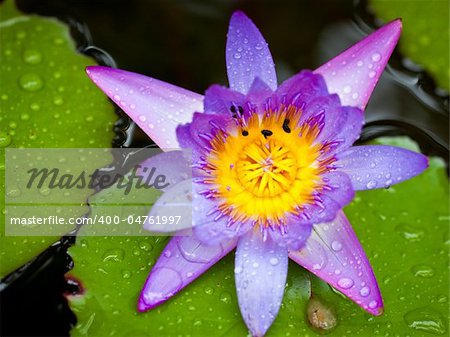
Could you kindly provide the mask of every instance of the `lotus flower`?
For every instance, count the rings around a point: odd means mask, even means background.
[[[239,11],[231,17],[226,48],[226,58],[229,88],[213,84],[203,96],[142,75],[104,67],[88,67],[87,72],[90,78],[113,100],[162,148],[192,148],[193,179],[187,180],[177,176],[176,169],[183,157],[160,163],[168,172],[173,172],[177,184],[167,189],[162,197],[163,201],[179,198],[180,186],[192,186],[192,236],[176,236],[171,239],[153,268],[142,291],[138,305],[140,311],[151,309],[173,296],[236,247],[234,270],[238,300],[242,316],[253,336],[263,336],[277,315],[282,301],[288,266],[288,257],[336,288],[371,314],[378,315],[383,312],[383,301],[371,266],[354,232],[341,209],[354,198],[354,191],[388,187],[417,175],[427,167],[427,159],[423,155],[399,148],[387,146],[351,146],[359,137],[364,120],[363,111],[401,33],[401,20],[390,22],[315,71],[303,70],[278,86],[273,60],[268,47],[259,30],[246,15]]]

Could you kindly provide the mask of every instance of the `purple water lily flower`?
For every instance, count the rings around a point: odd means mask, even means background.
[[[193,187],[193,236],[177,236],[171,239],[150,273],[139,300],[138,310],[145,311],[162,303],[178,292],[236,247],[235,274],[237,295],[242,316],[253,336],[263,336],[278,314],[284,291],[289,257],[343,293],[371,314],[382,314],[383,302],[373,271],[365,254],[342,210],[353,198],[355,190],[383,188],[415,176],[427,168],[427,159],[423,155],[392,146],[351,146],[359,137],[363,123],[363,110],[398,40],[401,29],[401,20],[395,20],[376,31],[315,71],[302,71],[278,86],[274,64],[268,47],[257,27],[239,10],[231,17],[226,48],[226,61],[230,88],[212,85],[203,96],[142,75],[104,67],[88,67],[87,72],[91,79],[129,115],[161,148],[191,148],[193,152],[193,178],[187,181],[176,175],[176,168],[184,159],[163,162],[167,172],[172,172],[177,182]],[[170,187],[162,197],[165,201],[178,196],[180,189]]]

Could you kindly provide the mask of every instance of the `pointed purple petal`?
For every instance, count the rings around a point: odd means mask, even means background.
[[[387,24],[376,31],[317,69],[315,73],[321,74],[324,78],[327,84],[330,93],[337,93],[340,97],[342,105],[346,105],[355,106],[364,109],[375,87],[399,38],[401,32],[402,26],[401,20],[397,19]]]
[[[245,235],[239,240],[236,252],[235,265],[235,277],[236,287],[241,314],[252,335],[260,337],[264,335],[277,315],[282,301],[285,286],[288,267],[288,257],[287,248],[278,246],[270,237],[264,242],[259,231],[251,231]]]
[[[385,188],[413,177],[424,171],[428,166],[428,160],[426,156],[403,148],[381,145],[369,145],[365,146],[355,146],[342,153],[338,154],[338,158],[337,165],[342,166],[339,170],[346,173],[351,179],[352,185],[355,190],[362,190],[378,188]]]
[[[193,112],[203,112],[203,96],[175,86],[143,75],[116,69],[100,66],[91,66],[86,68],[86,72],[93,82],[136,122],[136,123],[160,148],[178,148],[178,142],[176,138],[175,130],[178,125],[189,122],[192,118]]]
[[[219,245],[206,247],[192,237],[186,236],[172,238],[163,251],[157,262],[152,269],[141,293],[138,304],[138,310],[142,312],[153,308],[164,302],[181,290],[202,274],[229,252],[236,246],[236,240],[230,240]]]
[[[300,251],[289,251],[289,257],[296,262],[316,275],[347,296],[368,312],[374,315],[380,315],[383,310],[383,301],[376,280],[369,262],[350,224],[341,210],[335,220],[329,223],[325,223],[314,225],[312,233],[305,245]]]
[[[230,88],[239,92],[246,94],[250,88],[255,78],[259,77],[274,91],[277,86],[277,81],[274,63],[270,52],[266,42],[258,29],[250,19],[242,11],[236,11],[231,18],[227,37],[226,52],[226,60],[228,77]]]

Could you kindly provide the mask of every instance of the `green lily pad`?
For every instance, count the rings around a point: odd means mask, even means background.
[[[449,0],[424,1],[410,0],[371,0],[370,4],[376,15],[384,21],[389,21],[400,17],[403,21],[403,30],[400,41],[400,49],[404,55],[408,57],[416,63],[421,65],[432,74],[438,85],[443,88],[449,90],[450,80],[450,74],[449,43],[450,39],[449,26]]]
[[[397,335],[420,336],[431,334],[444,334],[447,328],[448,288],[447,252],[448,236],[448,182],[443,161],[434,157],[430,163],[430,168],[420,176],[389,189],[359,192],[354,202],[345,209],[372,263],[385,299],[385,312],[383,316],[373,317],[294,263],[290,262],[287,285],[281,310],[267,336],[314,336],[318,333],[310,328],[306,318],[306,308],[312,292],[315,303],[328,308],[336,316],[337,326],[329,335],[336,336],[356,336]],[[72,331],[72,336],[244,336],[248,333],[239,312],[235,291],[232,253],[223,259],[179,294],[162,305],[146,313],[137,313],[137,301],[140,291],[149,272],[167,241],[167,237],[89,237],[94,228],[85,225],[70,252],[76,264],[71,274],[82,283],[83,294],[69,297],[70,304],[78,319],[78,323]],[[411,146],[412,142],[404,138],[396,139],[383,139],[382,143],[393,143],[404,146]],[[94,198],[99,201],[114,198],[115,190],[105,190]],[[92,215],[100,213],[94,206]],[[155,200],[156,195],[149,195],[149,200]]]
[[[83,71],[86,66],[95,64],[94,60],[78,53],[74,42],[70,36],[68,26],[54,19],[21,14],[14,6],[14,1],[8,0],[0,4],[0,33],[1,39],[0,62],[0,77],[3,85],[0,94],[0,206],[2,211],[0,222],[0,278],[25,263],[57,239],[57,236],[35,237],[5,236],[5,148],[66,148],[109,147],[113,136],[112,125],[116,118],[112,107],[101,92],[91,83]],[[108,156],[86,164],[86,171],[91,172],[98,167],[102,167],[112,159]],[[72,202],[83,204],[87,197],[86,192],[72,191]],[[61,227],[61,234],[65,233],[70,227]],[[77,217],[82,214],[77,209]],[[71,212],[66,207],[64,212]]]

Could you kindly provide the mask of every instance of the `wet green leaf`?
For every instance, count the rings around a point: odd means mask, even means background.
[[[329,336],[422,336],[430,334],[445,334],[447,326],[448,290],[447,250],[448,238],[448,182],[442,160],[432,158],[430,168],[420,176],[389,189],[361,192],[346,211],[372,263],[385,299],[385,312],[383,316],[373,317],[294,263],[290,263],[287,286],[281,310],[267,336],[317,336],[306,321],[306,309],[312,286],[313,295],[326,310],[337,318],[337,326]],[[78,325],[72,330],[72,336],[246,336],[247,331],[240,315],[235,292],[232,254],[223,259],[182,292],[164,304],[146,313],[137,313],[137,299],[148,273],[167,241],[165,237],[89,237],[93,227],[84,227],[76,245],[69,250],[75,262],[75,267],[71,274],[81,282],[85,294],[71,297],[70,304],[78,318]],[[405,139],[385,139],[381,142],[411,147],[413,143]],[[110,190],[96,196],[96,200],[114,199],[115,192]],[[155,200],[156,195],[149,195],[149,200]],[[93,214],[99,211],[94,208]]]
[[[55,241],[56,237],[19,237],[5,236],[5,188],[4,184],[5,168],[5,148],[64,148],[109,147],[112,139],[112,124],[115,119],[113,108],[98,89],[93,85],[84,73],[84,68],[95,63],[92,59],[78,53],[66,25],[54,19],[35,16],[23,15],[14,8],[13,1],[6,1],[0,5],[0,33],[1,39],[0,62],[0,76],[2,84],[0,95],[0,206],[2,212],[0,222],[0,277],[4,276],[29,260]],[[87,164],[85,169],[89,172],[100,166],[104,165],[110,160],[109,156]],[[72,191],[73,202],[82,204],[86,199],[86,192]],[[61,227],[61,234],[65,233],[69,227]]]
[[[438,85],[443,88],[449,90],[450,80],[450,72],[449,43],[450,39],[449,24],[449,0],[443,0],[424,1],[418,0],[370,0],[371,7],[375,12],[376,16],[386,21],[398,18],[402,18],[403,22],[403,30],[400,41],[400,50],[404,55],[423,67],[432,74]]]

